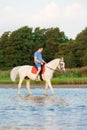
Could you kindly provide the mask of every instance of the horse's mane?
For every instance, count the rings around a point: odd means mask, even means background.
[[[59,58],[55,58],[57,59],[54,59],[48,62],[47,65],[55,62],[61,59]]]

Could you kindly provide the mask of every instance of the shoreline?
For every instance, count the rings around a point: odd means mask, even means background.
[[[87,88],[87,84],[60,84],[56,85],[52,85],[54,89],[55,88]],[[0,88],[14,88],[12,89],[18,88],[17,85],[18,84],[0,84]],[[31,89],[40,88],[44,88],[44,84],[31,84]],[[26,85],[24,84],[22,84],[22,88],[26,88]]]
[[[87,84],[87,77],[84,77],[80,78],[82,77],[75,78],[77,77],[73,78],[65,77],[60,78],[56,78],[54,77],[51,81],[52,85],[56,85],[54,86],[61,85],[71,85],[69,86],[74,85],[82,85],[86,86]],[[18,79],[14,82],[10,81],[12,80],[8,78],[9,79],[2,79],[4,80],[0,79],[0,84],[18,84],[19,80]],[[29,84],[34,85],[44,85],[44,81],[37,81],[39,82],[31,80],[31,83]],[[26,83],[24,79],[23,84],[27,84]]]

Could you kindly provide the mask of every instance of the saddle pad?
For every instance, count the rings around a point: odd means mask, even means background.
[[[31,70],[31,73],[36,74],[37,72],[37,68],[33,66]],[[41,74],[44,74],[45,70],[45,66],[43,66],[41,72]]]

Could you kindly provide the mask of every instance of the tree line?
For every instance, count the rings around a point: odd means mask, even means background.
[[[61,30],[57,27],[55,28],[49,28],[45,29],[45,28],[42,29],[38,27],[34,29],[27,26],[24,26],[12,32],[4,32],[0,38],[0,69],[9,69],[15,66],[25,65],[30,64],[28,65],[33,65],[33,55],[34,53],[37,49],[39,45],[42,45],[44,47],[43,56],[43,57],[47,63],[48,62],[53,59],[56,58],[64,57],[66,65],[66,67],[70,68],[75,67],[87,66],[87,28],[85,28],[82,32],[78,34],[75,40],[71,39],[68,38],[63,31],[59,31]]]

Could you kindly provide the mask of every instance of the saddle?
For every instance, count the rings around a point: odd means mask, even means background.
[[[42,74],[46,73],[45,72],[45,65],[43,65],[42,67],[41,65],[41,70],[39,74],[40,75],[40,79],[43,80],[42,78]],[[31,70],[31,73],[36,74],[38,70],[36,66],[33,66]]]

